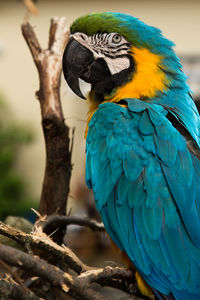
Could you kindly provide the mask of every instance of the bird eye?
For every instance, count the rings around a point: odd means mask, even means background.
[[[112,42],[116,44],[120,43],[122,39],[121,35],[117,34],[115,34],[112,38]]]

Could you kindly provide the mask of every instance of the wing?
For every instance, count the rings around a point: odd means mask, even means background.
[[[86,151],[86,180],[88,185],[93,191],[96,204],[108,233],[117,245],[126,252],[136,267],[150,285],[164,294],[171,292],[179,299],[183,299],[183,293],[191,299],[198,299],[200,290],[200,186],[200,164],[198,159],[188,150],[186,140],[167,118],[167,111],[162,106],[155,104],[150,104],[134,99],[126,100],[128,107],[123,107],[118,104],[110,103],[101,104],[89,123]]]

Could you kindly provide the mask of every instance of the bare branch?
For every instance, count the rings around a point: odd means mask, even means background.
[[[131,270],[127,270],[123,268],[119,267],[113,267],[107,266],[104,268],[94,269],[83,273],[77,277],[77,280],[81,280],[83,284],[88,285],[92,284],[93,282],[98,283],[102,286],[107,286],[115,288],[125,292],[131,295],[132,295],[132,299],[142,300],[146,299],[150,299],[148,297],[142,296],[139,290],[138,289],[137,283],[136,283],[134,274]]]
[[[72,282],[72,278],[69,274],[64,276],[64,272],[60,271],[56,266],[50,265],[45,261],[44,260],[37,257],[34,257],[19,250],[12,248],[8,246],[1,245],[0,248],[0,258],[5,262],[9,264],[23,269],[30,272],[31,273],[42,278],[44,278],[50,282],[57,287],[61,287],[63,283],[64,284],[69,284]]]
[[[70,295],[76,297],[76,299],[85,300],[108,300],[98,293],[93,290],[87,286],[83,285],[81,281],[76,280],[76,278],[52,265],[49,264],[44,260],[37,257],[34,257],[19,250],[12,248],[8,246],[0,245],[0,258],[4,260],[7,263],[12,265],[23,269],[51,283],[55,287]],[[22,288],[20,286],[19,289],[15,289],[13,290],[22,292]],[[39,299],[37,298],[19,298],[18,299]],[[26,293],[23,291],[23,295]]]
[[[42,50],[32,27],[29,23],[22,24],[22,32],[29,48],[39,73],[39,90],[36,94],[40,103],[42,119],[42,124],[46,147],[46,166],[39,211],[43,215],[48,214],[46,215],[56,214],[65,215],[67,207],[67,199],[69,192],[69,186],[72,168],[70,146],[69,129],[65,124],[60,98],[60,80],[62,68],[62,54],[65,46],[68,40],[69,32],[66,24],[66,20],[63,16],[62,18],[52,18],[49,35],[49,49],[43,49]],[[62,243],[62,228],[56,233],[58,243]]]
[[[106,280],[113,279],[121,279],[134,281],[133,273],[132,271],[124,269],[124,268],[117,267],[113,267],[107,266],[108,267],[87,271],[78,276],[79,280],[81,280],[86,285],[90,284],[94,282],[98,282],[100,283],[104,281],[106,278]]]
[[[67,28],[66,23],[66,19],[63,17],[59,19],[59,23],[58,20],[58,18],[54,17],[51,21],[49,36],[49,44],[48,48],[55,53],[62,55],[68,39],[69,35],[69,31]],[[64,34],[64,38],[63,36]]]
[[[27,244],[33,249],[39,249],[45,251],[49,255],[53,255],[56,259],[58,264],[60,262],[64,263],[76,272],[80,274],[79,276],[73,276],[59,269],[43,260],[15,249],[1,245],[0,248],[0,259],[7,263],[23,269],[50,282],[54,286],[68,293],[67,286],[70,290],[69,294],[74,296],[78,299],[104,300],[104,297],[95,294],[91,287],[93,283],[97,283],[103,286],[108,286],[113,287],[133,295],[140,295],[137,285],[136,285],[133,272],[119,267],[112,267],[108,266],[104,268],[97,269],[89,267],[82,263],[70,249],[64,246],[62,247],[53,242],[50,238],[43,233],[41,227],[37,226],[34,234],[27,234],[4,224],[5,223],[0,222],[0,233],[18,242],[24,246]],[[138,299],[146,299],[145,297],[141,297]],[[84,291],[87,286],[87,292]],[[77,295],[77,289],[80,290]]]
[[[26,7],[29,13],[31,13],[35,15],[38,15],[39,13],[39,12],[34,2],[35,1],[29,0],[23,0],[24,4]]]
[[[49,235],[50,233],[54,231],[61,226],[75,225],[88,227],[89,228],[94,231],[101,232],[105,232],[105,228],[103,224],[98,222],[97,221],[84,218],[75,217],[69,216],[63,216],[53,215],[47,217],[40,222],[42,223],[41,225],[43,229],[43,231]]]
[[[27,234],[16,229],[10,226],[6,225],[2,222],[0,222],[0,234],[1,234],[8,237],[13,239],[26,248],[26,244],[27,245],[33,249],[41,249],[45,251],[50,255],[52,255],[56,258],[57,262],[61,262],[61,261],[77,273],[79,274],[84,271],[91,269],[91,268],[85,265],[69,248],[60,246],[53,242],[46,234],[42,232],[38,226],[38,231],[37,231],[33,234]]]
[[[0,263],[3,268],[9,273],[12,275],[13,280],[15,280],[17,284],[21,285],[22,289],[23,289],[28,292],[29,292],[28,288],[22,283],[22,281],[18,275],[13,271],[9,265],[5,263],[2,259],[0,259]]]
[[[36,65],[39,70],[40,67],[40,62],[39,57],[42,51],[41,47],[35,34],[31,25],[27,22],[22,25],[22,32],[25,39],[33,57]]]
[[[25,300],[42,300],[42,298],[37,297],[34,293],[27,289],[27,290],[24,289],[19,285],[10,277],[7,275],[5,279],[0,279],[0,299],[4,299],[4,300],[12,298],[13,299],[20,300],[18,299]]]

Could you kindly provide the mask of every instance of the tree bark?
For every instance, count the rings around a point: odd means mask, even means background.
[[[68,39],[69,34],[68,33],[65,18],[53,18],[51,21],[49,36],[49,42],[48,49],[42,49],[33,30],[32,26],[28,23],[22,24],[22,32],[30,50],[38,71],[40,84],[39,91],[35,92],[40,104],[43,130],[46,147],[46,165],[41,197],[40,201],[39,212],[42,215],[49,215],[53,214],[64,215],[66,214],[67,202],[72,167],[71,160],[71,154],[69,134],[69,128],[65,125],[60,98],[60,80],[62,68],[62,55]]]

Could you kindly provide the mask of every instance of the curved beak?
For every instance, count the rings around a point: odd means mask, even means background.
[[[94,58],[92,52],[83,46],[75,40],[76,39],[71,38],[68,43],[64,51],[62,65],[63,63],[63,71],[65,79],[67,82],[70,88],[80,97],[84,99],[86,99],[85,98],[82,93],[79,86],[79,78],[81,78],[85,73],[87,69],[91,64],[94,60]]]
[[[107,64],[103,58],[96,58],[95,60],[93,53],[88,49],[82,45],[78,42],[72,37],[69,41],[65,49],[63,57],[63,71],[65,79],[72,90],[81,98],[85,99],[80,89],[79,82],[79,78],[91,84],[94,90],[98,83],[103,83],[107,77],[111,76],[111,73],[109,69]]]

